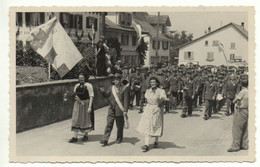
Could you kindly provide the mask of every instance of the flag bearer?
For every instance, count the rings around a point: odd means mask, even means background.
[[[111,134],[111,132],[113,128],[114,121],[116,121],[117,131],[117,144],[121,143],[123,139],[123,132],[124,126],[125,120],[124,122],[124,117],[127,117],[127,113],[129,105],[129,84],[125,85],[121,85],[121,75],[119,74],[115,74],[114,77],[114,85],[111,86],[107,91],[102,87],[101,86],[100,90],[103,96],[109,99],[110,106],[109,106],[107,118],[107,125],[106,125],[104,133],[103,138],[100,142],[105,147],[108,143],[109,138]]]

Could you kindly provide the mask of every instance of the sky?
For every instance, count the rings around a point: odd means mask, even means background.
[[[223,26],[232,22],[240,25],[243,21],[245,25],[245,29],[248,29],[248,17],[247,12],[166,12],[160,12],[160,15],[167,15],[170,17],[171,23],[171,29],[179,31],[179,32],[183,30],[187,31],[187,33],[193,33],[193,39],[195,39],[203,35],[204,35],[204,31],[208,29],[209,25],[210,26],[212,31],[213,31],[221,27],[221,23]],[[152,15],[157,15],[157,13],[151,12],[148,13]]]

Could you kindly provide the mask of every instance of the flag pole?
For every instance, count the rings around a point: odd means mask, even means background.
[[[48,63],[48,81],[50,81],[51,75],[51,66],[49,62]]]

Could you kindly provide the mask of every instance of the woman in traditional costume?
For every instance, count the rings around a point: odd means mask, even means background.
[[[94,95],[93,88],[91,84],[87,82],[89,75],[79,74],[79,83],[75,85],[74,89],[75,97],[75,101],[72,116],[72,125],[71,130],[74,131],[74,137],[69,140],[69,143],[73,143],[78,141],[78,133],[79,131],[83,133],[84,133],[84,135],[82,139],[82,141],[87,141],[88,139],[88,133],[93,130],[94,130],[94,114],[93,101]]]

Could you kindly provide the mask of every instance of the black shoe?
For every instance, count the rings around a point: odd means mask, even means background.
[[[228,152],[236,152],[240,150],[241,149],[235,149],[231,148],[226,151]]]
[[[141,114],[139,113],[143,113],[143,110],[140,110],[138,113]]]
[[[102,144],[102,148],[103,147],[108,145],[108,141],[102,140],[101,139],[100,144]]]
[[[205,119],[203,120],[208,120],[208,116],[205,115],[203,118]]]
[[[82,139],[82,141],[87,141],[88,140],[88,136],[86,136],[84,135]]]
[[[117,140],[116,144],[117,143],[118,144],[122,143],[122,140]]]
[[[142,151],[145,152],[149,151],[149,146],[145,145],[143,146],[142,147]]]
[[[230,113],[226,112],[225,114],[226,116],[230,116]]]
[[[74,137],[70,139],[69,142],[70,143],[74,143],[78,141],[78,139]]]
[[[154,142],[153,148],[158,148],[158,142]]]

